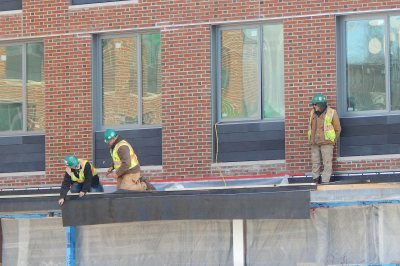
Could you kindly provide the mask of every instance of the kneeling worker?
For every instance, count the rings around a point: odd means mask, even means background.
[[[104,142],[108,145],[113,162],[113,166],[109,168],[107,176],[117,179],[117,189],[128,190],[136,190],[140,191],[147,190],[154,190],[154,187],[147,179],[140,176],[140,165],[136,155],[132,147],[129,143],[116,133],[116,131],[112,129],[107,129],[104,134]]]
[[[63,205],[66,196],[69,190],[74,193],[79,193],[79,197],[83,197],[87,192],[102,192],[104,191],[97,174],[96,170],[90,162],[86,160],[79,159],[76,157],[71,155],[67,155],[64,160],[67,167],[65,172],[64,179],[61,186],[59,205]]]

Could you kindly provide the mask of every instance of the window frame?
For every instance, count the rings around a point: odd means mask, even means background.
[[[11,136],[28,135],[41,135],[45,133],[45,129],[36,131],[27,131],[28,122],[27,124],[28,114],[28,98],[27,100],[28,93],[27,91],[28,87],[27,80],[28,76],[27,74],[28,70],[27,59],[27,54],[28,45],[37,43],[41,43],[43,46],[43,59],[45,55],[45,48],[43,40],[32,40],[28,42],[27,41],[19,42],[8,42],[0,43],[0,47],[14,46],[21,46],[22,68],[22,77],[21,75],[22,81],[22,130],[8,131],[0,131],[0,136],[8,136],[13,135]],[[44,73],[43,74],[43,83],[45,83],[44,77]],[[44,72],[44,63],[45,63],[43,60],[43,72]],[[45,99],[42,100],[45,102]],[[45,127],[45,123],[43,126]]]
[[[136,129],[153,128],[157,128],[161,126],[161,124],[143,124],[143,89],[142,82],[143,84],[142,75],[142,35],[158,33],[161,39],[161,31],[152,30],[148,31],[143,31],[127,33],[103,34],[94,35],[93,38],[93,63],[92,61],[94,71],[93,78],[93,104],[93,115],[94,121],[93,125],[96,130],[104,130],[111,127],[117,130]],[[138,124],[111,125],[103,125],[103,89],[102,78],[103,72],[102,40],[106,39],[121,38],[128,38],[131,37],[136,37],[137,52],[136,50],[138,60],[137,65],[137,88],[138,100],[137,104],[138,116]]]
[[[217,25],[215,29],[215,55],[216,59],[214,64],[216,68],[215,81],[214,83],[216,87],[216,113],[215,121],[218,123],[237,123],[263,121],[270,122],[285,121],[285,114],[281,117],[264,118],[264,98],[265,90],[263,78],[263,71],[265,67],[263,60],[263,47],[264,33],[263,26],[268,25],[282,25],[282,30],[284,34],[283,21],[273,21],[269,22],[245,24]],[[245,29],[257,29],[258,35],[257,39],[258,51],[258,57],[257,62],[258,66],[258,76],[257,80],[258,94],[258,111],[257,117],[253,118],[222,118],[222,79],[222,40],[222,31],[227,30],[243,30]],[[283,82],[283,94],[285,89],[285,82]],[[283,70],[283,80],[285,76]],[[284,48],[283,50],[283,58],[284,56]]]
[[[336,48],[337,56],[337,64],[336,68],[337,78],[337,94],[338,100],[337,104],[338,110],[343,117],[362,117],[371,116],[394,115],[400,115],[400,110],[391,110],[391,88],[390,53],[390,16],[400,16],[400,12],[387,12],[385,13],[378,13],[341,16],[337,17],[337,50]],[[346,22],[350,21],[369,20],[374,20],[377,19],[383,19],[385,24],[384,27],[384,43],[383,50],[384,48],[385,82],[385,97],[386,105],[385,110],[350,111],[347,108],[347,91],[346,58],[347,49],[346,44]]]

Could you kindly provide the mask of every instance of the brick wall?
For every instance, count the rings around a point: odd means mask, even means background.
[[[325,16],[288,19],[284,26],[285,72],[285,115],[286,159],[287,167],[289,172],[304,172],[310,170],[310,164],[309,151],[307,143],[307,129],[310,109],[309,105],[312,97],[316,92],[321,92],[326,95],[329,105],[335,108],[336,104],[336,68],[335,51],[336,47],[335,42],[335,15]]]
[[[224,173],[231,175],[280,173],[284,172],[295,173],[310,170],[309,152],[306,142],[307,119],[309,110],[308,102],[315,92],[325,92],[331,105],[336,106],[335,13],[375,10],[400,9],[399,1],[373,1],[369,0],[341,1],[284,1],[280,0],[270,1],[241,0],[199,1],[140,1],[136,3],[120,3],[113,5],[95,5],[91,7],[69,7],[69,0],[23,0],[23,13],[0,14],[0,41],[43,39],[45,50],[45,93],[46,177],[37,179],[43,184],[59,182],[63,171],[62,160],[64,155],[72,152],[89,159],[92,155],[92,127],[91,34],[110,31],[156,29],[161,31],[162,97],[163,153],[163,173],[156,172],[164,177],[199,177],[219,174],[212,167],[212,133],[211,114],[212,108],[210,27],[211,23],[274,19],[283,20],[285,49],[286,164],[265,165],[261,162],[254,167],[228,167]],[[351,162],[335,162],[335,170],[354,171],[364,169],[398,169],[400,161],[396,159],[372,160]],[[12,182],[17,178],[1,178],[3,186]],[[30,183],[30,178],[26,177],[23,185]]]
[[[93,141],[92,138],[92,111],[91,100],[92,96],[91,81],[91,36],[87,34],[80,34],[46,38],[45,41],[45,78],[46,86],[45,93],[46,111],[45,116],[46,122],[46,174],[50,179],[55,178],[61,174],[64,169],[63,164],[63,157],[67,154],[76,153],[78,157],[85,158],[91,158]]]
[[[210,174],[212,145],[211,140],[211,101],[210,64],[210,36],[208,26],[197,26],[183,27],[175,29],[161,31],[162,55],[163,97],[162,102],[163,168],[165,176],[184,177],[199,177]]]

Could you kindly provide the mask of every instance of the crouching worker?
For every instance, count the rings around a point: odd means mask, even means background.
[[[63,205],[66,196],[69,190],[73,193],[79,193],[79,197],[83,197],[87,192],[102,192],[104,191],[97,174],[96,170],[90,162],[86,160],[79,159],[75,156],[67,155],[64,160],[66,165],[66,169],[63,182],[62,182],[60,194],[60,198],[58,202],[60,206]]]
[[[117,179],[117,189],[128,190],[136,190],[140,191],[147,190],[155,190],[154,186],[150,183],[147,179],[140,176],[140,165],[134,150],[130,144],[120,136],[112,129],[107,129],[104,134],[104,140],[109,148],[111,157],[113,161],[113,165],[109,168],[107,176],[113,178]]]

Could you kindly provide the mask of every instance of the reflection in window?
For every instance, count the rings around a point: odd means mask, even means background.
[[[391,110],[400,110],[400,16],[391,16],[390,19],[390,33],[389,37],[390,51],[390,80],[391,102]]]
[[[22,52],[23,46],[21,45],[0,47],[0,120],[1,122],[0,131],[17,131],[22,130],[23,124],[22,116],[23,108],[23,102],[22,57]]]
[[[368,20],[346,21],[346,52],[347,100],[347,111],[353,111],[382,110],[386,109],[385,65],[384,42],[384,30],[385,24],[383,19],[376,19],[372,20]]]
[[[350,20],[345,20],[345,40],[346,78],[347,112],[371,111],[396,111],[400,110],[400,16],[379,17],[381,18]],[[386,46],[389,48],[387,52]]]
[[[137,40],[134,36],[129,38],[124,38],[102,39],[103,62],[102,60],[103,78],[102,82],[103,86],[103,126],[114,125],[137,124],[138,120],[138,113],[137,104],[138,100],[137,77]]]
[[[102,122],[103,126],[128,125],[157,124],[161,124],[161,89],[160,36],[159,32],[128,37],[122,37],[102,39],[102,105],[103,109]],[[138,59],[138,51],[142,52]]]
[[[43,43],[26,44],[5,46],[0,47],[0,131],[42,131],[44,128],[44,102],[43,63]],[[23,70],[23,65],[28,66]]]
[[[146,34],[142,36],[142,76],[143,98],[143,124],[161,124],[161,77],[161,64],[160,41],[160,34]]]
[[[219,75],[220,105],[220,113],[219,118],[223,120],[232,120],[280,118],[284,117],[283,90],[283,30],[282,25],[267,25],[263,26],[254,26],[220,30],[220,45],[219,49],[220,57]]]
[[[280,118],[284,117],[284,69],[283,36],[283,30],[282,25],[276,24],[274,25],[265,25],[263,28],[264,35],[263,36],[263,72],[262,70],[264,89],[264,93],[263,102],[264,100],[263,110],[264,118]]]
[[[258,29],[235,29],[233,30],[224,30],[221,34],[222,51],[221,56],[221,67],[224,73],[224,83],[227,87],[221,87],[221,115],[223,119],[242,118],[257,118],[259,107],[258,99],[259,95],[258,90],[258,65],[257,58],[259,57],[258,48]]]
[[[45,108],[44,97],[44,90],[43,67],[43,44],[39,43],[27,44],[27,57],[26,61],[27,65],[27,127],[28,131],[44,131],[44,112]]]

